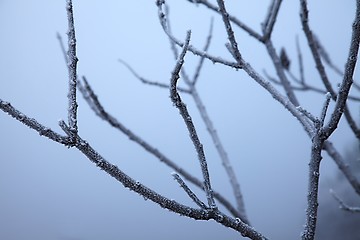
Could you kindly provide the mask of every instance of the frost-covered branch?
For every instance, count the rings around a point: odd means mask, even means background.
[[[191,32],[188,31],[184,46],[182,51],[179,56],[178,60],[172,73],[170,83],[170,97],[175,107],[177,107],[186,125],[189,132],[190,137],[197,152],[204,180],[204,186],[208,202],[209,207],[212,209],[217,209],[216,203],[215,203],[213,195],[213,191],[211,187],[210,179],[207,164],[205,154],[203,148],[203,146],[200,141],[196,130],[186,106],[182,101],[180,96],[177,91],[177,83],[182,66],[184,62],[184,58],[189,46]]]
[[[309,26],[309,21],[307,4],[307,0],[300,0],[301,13],[300,14],[303,30],[307,39],[309,47],[313,56],[319,74],[327,91],[331,94],[332,98],[336,103],[335,110],[331,116],[331,120],[326,128],[326,134],[328,138],[336,128],[342,115],[345,111],[345,116],[356,137],[360,140],[360,131],[352,117],[346,104],[348,96],[353,80],[353,75],[357,59],[360,37],[360,20],[359,7],[356,8],[356,15],[354,20],[351,43],[347,62],[345,68],[345,72],[342,83],[341,83],[338,94],[334,91],[326,73],[320,55],[318,42],[311,30]],[[359,5],[359,1],[357,1],[357,5]]]
[[[193,86],[196,85],[198,79],[200,75],[200,72],[204,65],[205,57],[200,57],[200,58],[199,62],[195,70],[193,78],[191,83]],[[210,46],[211,41],[212,37],[213,27],[213,19],[212,17],[210,24],[209,33],[207,37],[206,42],[203,48],[203,51],[206,52],[207,52]]]
[[[302,235],[302,240],[313,240],[315,236],[316,224],[317,220],[318,208],[318,191],[319,187],[320,167],[320,162],[322,158],[321,152],[323,147],[324,140],[320,137],[320,128],[313,138],[312,142],[311,153],[311,159],[309,165],[309,172],[308,193],[307,198],[306,221],[305,226]]]
[[[243,199],[242,194],[240,190],[240,185],[237,180],[235,172],[232,167],[229,159],[221,141],[215,129],[203,103],[196,89],[196,83],[203,65],[205,58],[201,56],[195,71],[192,80],[185,72],[184,66],[181,70],[181,75],[188,86],[189,90],[178,87],[178,90],[182,92],[188,93],[192,96],[202,118],[217,150],[222,161],[222,163],[229,177],[230,182],[233,189],[234,195],[237,203],[237,207],[238,211],[233,211],[236,209],[229,209],[228,204],[224,204],[223,199],[218,197],[216,192],[214,192],[214,197],[237,217],[238,217],[245,223],[249,224],[249,221],[247,217]],[[142,77],[137,73],[128,65],[126,64],[135,77],[145,84],[150,83],[149,85],[156,86],[163,88],[169,88],[169,86],[165,84],[160,84],[157,82],[148,80]],[[209,48],[211,39],[213,26],[211,21],[209,32],[203,51],[205,51]],[[170,39],[170,43],[175,57],[178,58],[178,52],[174,43]],[[170,29],[170,23],[169,26],[169,32],[171,32]],[[168,15],[168,7],[167,10]]]
[[[234,16],[230,14],[228,16],[230,21],[232,22],[249,34],[251,36],[258,40],[258,41],[263,42],[263,38],[261,35]],[[192,3],[199,4],[203,5],[215,12],[215,13],[220,14],[220,8],[206,0],[194,0],[196,1],[187,0]]]
[[[270,39],[278,14],[282,0],[273,0],[268,9],[268,12],[264,22],[262,23],[263,35],[263,39],[262,37],[263,42],[265,42],[269,39]]]
[[[149,80],[141,76],[126,62],[120,59],[119,58],[119,62],[123,64],[134,76],[136,78],[142,82],[143,83],[149,85],[155,86],[166,89],[169,89],[170,86],[167,84],[166,84],[159,82]],[[178,87],[178,90],[181,92],[190,94],[191,93],[190,90],[184,88]]]
[[[71,140],[72,144],[74,144],[76,139],[75,137],[78,131],[77,120],[77,106],[76,95],[77,73],[77,64],[78,60],[76,54],[76,44],[75,31],[73,14],[73,10],[72,1],[68,0],[66,8],[67,12],[68,22],[68,44],[67,61],[69,74],[69,78],[68,107],[68,122],[71,134],[69,136]]]
[[[225,5],[224,0],[217,0],[219,12],[221,13],[223,21],[227,34],[229,42],[231,46],[231,51],[236,61],[237,62],[241,65],[242,61],[242,57],[238,47],[238,44],[235,38],[234,32],[230,23],[229,15],[226,9]]]
[[[123,186],[158,204],[158,205],[171,211],[190,218],[198,220],[208,220],[213,219],[223,225],[233,229],[241,233],[243,236],[258,240],[265,240],[266,238],[260,233],[248,225],[219,211],[209,211],[202,209],[197,209],[186,206],[165,197],[161,195],[137,181],[131,178],[117,167],[106,160],[96,151],[92,147],[87,141],[83,140],[80,136],[76,135],[76,140],[73,146],[80,151],[93,163],[102,170],[123,184]],[[21,122],[37,132],[41,135],[66,146],[70,145],[69,137],[65,137],[60,135],[36,121],[36,120],[27,116],[18,110],[14,108],[11,104],[0,99],[0,109],[5,112],[15,119]],[[72,134],[70,127],[62,120],[59,124],[68,135]]]
[[[198,187],[204,190],[203,183],[199,179],[192,175],[184,169],[179,166],[173,161],[162,153],[156,148],[136,134],[125,126],[109,113],[106,110],[102,105],[88,82],[84,76],[83,81],[78,83],[78,87],[84,98],[90,107],[94,112],[97,115],[102,119],[107,122],[113,127],[129,137],[130,140],[135,142],[145,150],[154,156],[160,161],[175,171],[183,176],[184,178]],[[235,218],[242,215],[234,208],[230,202],[219,193],[215,191],[213,191],[215,197]]]
[[[313,58],[316,64],[316,67],[320,76],[328,92],[332,95],[333,99],[337,98],[336,97],[336,94],[332,87],[332,86],[325,71],[325,69],[322,63],[320,55],[318,50],[318,46],[315,39],[314,35],[309,26],[309,21],[307,4],[307,0],[300,0],[300,14],[302,26],[310,49],[313,56]]]
[[[354,120],[350,116],[350,114],[346,106],[346,101],[348,97],[349,92],[353,82],[353,77],[357,60],[359,48],[360,40],[360,1],[358,0],[356,3],[356,13],[354,21],[352,27],[352,34],[348,56],[347,61],[345,66],[345,70],[343,80],[340,86],[338,95],[336,100],[335,109],[332,114],[330,121],[326,127],[327,135],[328,137],[336,129],[341,117],[343,112],[346,111],[345,115],[349,123],[354,132],[358,139],[360,139],[360,131],[357,127]],[[349,122],[349,118],[352,120]]]
[[[303,58],[301,50],[299,40],[297,35],[296,37],[296,46],[298,58],[299,66],[300,83],[304,83],[305,82],[304,71]]]
[[[172,173],[172,175],[174,178],[184,190],[189,197],[201,208],[204,209],[208,209],[208,208],[196,195],[186,184],[180,176],[176,173]]]
[[[325,94],[325,98],[326,98],[324,102],[324,103],[321,113],[319,120],[319,122],[320,126],[324,126],[324,123],[328,108],[331,98],[331,94],[329,92]]]
[[[298,84],[297,86],[290,84],[290,88],[295,91],[310,91],[322,94],[326,94],[328,92],[327,91],[314,86],[309,84],[305,80],[297,79],[291,71],[288,71],[289,74],[291,78],[294,82]],[[283,84],[278,80],[275,77],[271,76],[264,70],[264,74],[268,80],[277,85],[283,86]],[[360,97],[348,94],[348,100],[350,100],[356,102],[360,102]]]
[[[188,49],[191,52],[195,55],[207,58],[208,59],[214,63],[218,63],[226,65],[236,69],[240,68],[239,64],[235,62],[228,61],[220,57],[213,56],[190,45]],[[184,42],[181,41],[176,38],[170,33],[169,34],[168,27],[166,17],[166,15],[163,9],[165,2],[164,0],[157,0],[156,4],[158,5],[159,18],[161,25],[164,31],[171,40],[181,47],[185,46],[184,45]]]
[[[51,129],[41,124],[33,118],[28,117],[27,115],[21,112],[15,108],[8,102],[4,101],[0,98],[0,109],[11,116],[12,117],[25,125],[39,133],[40,136],[44,136],[54,141],[67,146],[71,143],[68,138],[68,137],[60,135]]]
[[[238,181],[234,170],[226,152],[214,126],[199,95],[196,88],[196,83],[199,76],[204,63],[205,57],[201,57],[196,68],[192,79],[189,78],[188,74],[186,74],[184,66],[181,70],[181,75],[185,82],[188,86],[190,94],[194,101],[202,119],[207,129],[217,151],[228,176],[236,201],[239,215],[235,215],[240,218],[244,223],[250,224],[249,220],[246,213],[244,201],[243,196],[240,189],[240,185]],[[209,33],[202,51],[207,52],[211,42],[213,26],[213,19],[210,24]],[[169,37],[171,48],[176,59],[179,57],[176,45]],[[168,31],[172,36],[169,19],[167,19]],[[166,4],[166,13],[169,17],[169,9]]]
[[[285,73],[285,69],[281,62],[280,58],[276,52],[276,51],[270,38],[265,43],[268,53],[272,60],[274,67],[276,70],[277,74],[289,100],[296,106],[299,106],[300,104],[295,94]]]

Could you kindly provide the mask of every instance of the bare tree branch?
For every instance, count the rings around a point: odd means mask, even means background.
[[[281,83],[289,99],[295,106],[299,106],[300,105],[298,100],[292,88],[291,87],[290,83],[286,76],[284,71],[284,67],[282,66],[280,58],[276,52],[271,40],[272,39],[268,39],[265,43],[268,53],[271,58]]]
[[[328,92],[330,92],[334,100],[335,98],[336,100],[336,94],[332,87],[332,86],[328,78],[323,65],[321,59],[318,49],[318,46],[316,42],[313,34],[309,26],[308,11],[307,4],[307,0],[300,0],[301,11],[300,14],[302,26],[310,49],[316,64],[316,67],[321,78]]]
[[[360,195],[360,183],[350,169],[348,164],[345,163],[345,161],[339,153],[335,148],[333,144],[333,143],[328,140],[324,142],[324,148],[329,155],[335,162],[340,170],[351,185],[358,195]]]
[[[232,52],[235,59],[240,65],[241,66],[242,59],[235,36],[230,23],[229,16],[225,7],[225,4],[223,0],[217,0],[219,12],[221,13],[223,21],[225,25],[225,28],[227,32],[228,37],[231,47],[231,52]]]
[[[67,59],[69,75],[69,88],[68,99],[69,103],[68,110],[68,122],[71,134],[69,136],[72,143],[76,140],[75,135],[76,137],[78,129],[77,122],[77,109],[76,94],[77,72],[76,74],[77,68],[77,62],[78,60],[76,54],[76,44],[75,31],[73,13],[72,0],[67,0],[67,7],[66,5],[68,20],[68,50],[67,55],[68,55]]]
[[[173,161],[163,154],[157,149],[143,139],[127,128],[114,117],[107,112],[99,101],[98,98],[87,81],[85,77],[83,77],[84,85],[79,81],[78,87],[84,98],[95,113],[102,119],[109,123],[110,125],[119,130],[124,134],[129,137],[129,139],[140,145],[146,151],[153,155],[166,165],[174,170],[180,174],[195,185],[203,190],[204,188],[202,181],[192,175],[184,169],[179,166]],[[230,202],[219,193],[215,191],[213,191],[215,198],[235,217],[240,217],[241,215],[232,205]],[[80,85],[82,87],[80,90]]]
[[[318,49],[319,49],[318,45],[314,36],[309,26],[308,21],[308,15],[307,0],[300,0],[301,12],[300,16],[304,32],[306,37],[314,59],[316,67],[323,82],[328,92],[330,92],[332,99],[336,101],[336,105],[335,110],[332,115],[331,120],[326,129],[326,134],[328,138],[336,128],[341,117],[345,110],[345,116],[348,122],[356,137],[360,140],[360,132],[347,107],[346,102],[353,80],[352,80],[357,58],[359,44],[360,38],[359,25],[359,19],[358,6],[356,12],[356,17],[354,21],[353,28],[353,33],[348,60],[346,64],[345,70],[345,74],[341,85],[339,91],[339,97],[333,89],[325,71],[325,69],[322,63]],[[357,5],[359,4],[357,0]]]
[[[320,136],[320,130],[315,135],[312,141],[311,154],[311,159],[309,165],[309,177],[308,190],[307,201],[308,201],[306,213],[306,221],[303,233],[302,234],[302,240],[313,240],[315,235],[316,226],[318,209],[318,193],[320,170],[320,162],[322,158],[321,153],[323,146],[323,141]]]
[[[38,132],[40,136],[44,136],[54,141],[67,146],[70,145],[70,141],[69,141],[68,137],[60,135],[51,129],[41,124],[34,119],[29,117],[15,108],[8,102],[4,101],[0,98],[0,109],[15,119],[19,121],[30,128],[33,129]]]
[[[320,117],[320,123],[319,121],[320,126],[324,126],[324,123],[326,115],[328,108],[331,98],[331,94],[329,92],[325,94],[326,99],[323,106]]]
[[[235,216],[240,218],[244,223],[250,224],[246,214],[243,197],[240,190],[240,186],[237,179],[234,171],[229,160],[226,152],[214,127],[208,115],[204,105],[202,102],[200,97],[197,92],[195,85],[199,76],[200,71],[203,65],[205,57],[201,57],[195,71],[193,79],[190,79],[186,73],[184,67],[181,70],[181,75],[183,76],[185,83],[191,88],[185,92],[191,94],[202,118],[210,135],[217,150],[222,161],[222,163],[229,177],[231,185],[232,186],[237,204],[238,212]],[[212,30],[213,27],[211,22],[209,33],[203,51],[207,51],[207,50],[210,45]],[[178,53],[176,48],[174,42],[170,40],[171,48],[176,58],[178,57]],[[168,88],[168,85],[160,85],[152,81],[146,80],[146,82],[155,83],[149,85],[158,86],[164,88]],[[135,77],[139,79],[140,77],[137,73],[133,71]],[[169,13],[169,8],[166,6],[167,14]],[[215,198],[219,200],[217,196],[214,194]],[[169,31],[171,34],[170,27],[170,23],[169,26]],[[178,90],[184,90],[179,88],[178,88]]]
[[[200,75],[200,72],[202,68],[204,63],[205,57],[200,57],[199,63],[198,64],[195,70],[194,77],[193,75],[192,82],[193,87],[197,82],[198,79]],[[203,49],[204,52],[207,52],[210,46],[211,41],[212,37],[213,27],[213,19],[212,17],[210,24],[209,33],[207,37],[206,42]]]
[[[237,215],[244,223],[250,224],[246,213],[244,201],[236,175],[233,169],[229,160],[226,152],[214,127],[208,115],[205,107],[197,91],[195,86],[204,62],[205,57],[201,57],[195,71],[193,79],[190,79],[188,75],[185,72],[184,66],[181,70],[181,75],[188,86],[191,95],[203,120],[210,135],[224,167],[229,178],[234,194],[237,203],[237,207],[239,215]],[[211,21],[209,32],[203,51],[207,51],[210,45],[212,35],[213,25]],[[170,39],[169,39],[175,58],[179,56],[174,42]],[[171,34],[169,19],[168,24],[169,33]],[[169,9],[166,6],[167,12],[167,17]]]
[[[244,201],[243,196],[240,189],[240,185],[238,181],[235,173],[228,157],[227,153],[224,148],[222,143],[209,116],[208,115],[205,107],[201,100],[200,96],[198,95],[197,91],[194,87],[192,90],[192,96],[202,118],[213,141],[214,145],[218,152],[224,168],[228,176],[235,198],[237,204],[237,208],[240,214],[238,217],[244,222],[249,224],[250,223],[246,213]]]
[[[314,86],[310,85],[305,81],[301,82],[302,80],[297,79],[290,70],[288,73],[292,80],[298,84],[299,84],[299,86],[295,86],[290,84],[290,88],[295,91],[310,91],[322,94],[326,94],[327,93],[326,90],[321,89]],[[278,80],[271,76],[264,70],[264,74],[268,80],[277,85],[283,86],[283,84]],[[354,96],[349,94],[348,96],[348,100],[357,101],[355,102],[360,102],[360,97]]]
[[[271,36],[278,14],[282,0],[273,0],[268,9],[268,12],[264,22],[262,23],[263,35],[263,39],[262,37],[263,42],[269,41],[267,40],[271,38]]]
[[[204,209],[208,209],[208,208],[196,195],[186,184],[179,175],[180,174],[174,173],[172,173],[172,175],[174,178],[184,190],[187,194],[200,208]]]
[[[258,41],[263,42],[263,37],[251,28],[232,15],[229,15],[229,20],[234,23],[239,27],[249,34],[251,36],[258,40]],[[220,8],[212,4],[206,0],[197,0],[191,1],[193,0],[188,0],[188,1],[196,4],[200,4],[205,6],[215,12],[219,14],[220,12]]]
[[[194,47],[190,45],[188,50],[194,54],[195,55],[209,59],[211,62],[216,63],[220,63],[233,68],[237,69],[241,68],[238,63],[234,62],[231,62],[221,58],[222,57],[218,57],[210,55],[206,52],[199,50]],[[157,4],[159,13],[159,19],[162,27],[164,31],[171,40],[181,47],[183,47],[185,43],[181,41],[174,37],[168,30],[166,15],[162,9],[165,2],[165,1],[161,0],[157,0]]]
[[[198,80],[206,59],[237,70],[242,68],[249,77],[262,87],[298,120],[312,141],[309,167],[306,221],[301,237],[304,240],[313,240],[315,236],[318,210],[318,198],[320,171],[323,149],[332,158],[356,192],[360,195],[360,183],[352,171],[329,139],[337,128],[343,114],[356,137],[360,140],[360,130],[347,105],[348,100],[360,101],[359,97],[349,95],[352,86],[359,90],[360,86],[353,81],[360,43],[360,0],[356,1],[356,14],[353,25],[350,47],[344,73],[333,64],[326,50],[310,27],[309,22],[307,0],[300,0],[300,15],[302,27],[319,75],[323,84],[322,88],[315,87],[305,82],[303,59],[298,39],[296,39],[297,55],[299,62],[299,80],[290,70],[290,59],[283,48],[278,55],[271,38],[280,9],[282,0],[272,0],[262,25],[262,35],[258,33],[230,14],[226,8],[224,0],[217,0],[217,7],[206,0],[187,0],[193,4],[202,5],[221,15],[228,41],[225,45],[235,60],[230,61],[207,53],[212,39],[213,20],[211,20],[209,32],[205,45],[202,50],[190,45],[191,31],[187,32],[185,41],[179,40],[172,34],[168,18],[169,10],[164,0],[156,0],[160,23],[170,42],[176,61],[169,84],[147,80],[139,75],[131,66],[122,60],[118,60],[142,83],[170,90],[171,100],[182,116],[197,154],[202,174],[203,180],[198,179],[180,167],[154,147],[127,128],[105,110],[85,77],[81,81],[77,76],[76,42],[72,1],[68,0],[66,5],[68,25],[68,50],[66,51],[60,35],[56,34],[67,65],[69,78],[68,85],[68,122],[62,120],[58,123],[66,135],[61,135],[14,108],[11,104],[0,99],[0,109],[15,119],[31,128],[41,135],[68,147],[73,147],[79,150],[92,162],[126,187],[166,209],[197,220],[214,220],[221,225],[229,227],[251,239],[266,239],[262,234],[250,226],[246,213],[243,198],[238,180],[223,146],[196,88]],[[127,136],[133,141],[178,173],[172,175],[189,197],[194,201],[198,208],[193,208],[167,198],[133,179],[117,167],[106,160],[87,142],[78,135],[76,89],[81,92],[84,98],[94,113]],[[190,94],[193,99],[218,153],[229,179],[236,201],[236,208],[221,195],[213,190],[204,150],[191,116],[179,92]],[[234,25],[245,31],[264,45],[276,71],[277,77],[271,77],[265,72],[268,81],[262,76],[243,58],[233,29]],[[302,107],[295,93],[296,90],[308,90],[327,94],[320,115],[316,116]],[[199,61],[192,78],[184,71],[184,58],[188,51],[199,57]],[[343,77],[338,90],[334,89],[325,70],[326,65]],[[207,205],[192,191],[182,178],[201,188],[206,193]],[[343,209],[360,213],[360,208],[347,206],[335,193],[330,191]],[[232,213],[232,218],[219,210],[215,199]],[[180,76],[187,86],[185,88],[177,87]],[[283,95],[272,83],[280,85],[286,91]],[[335,102],[334,110],[328,113],[331,99]],[[183,48],[179,52],[177,46]],[[325,118],[330,120],[325,124]]]
[[[213,191],[211,187],[210,179],[208,169],[205,155],[203,150],[203,146],[200,141],[197,134],[196,130],[186,106],[182,101],[180,96],[177,91],[177,83],[182,66],[184,62],[184,58],[189,46],[190,36],[192,32],[188,31],[185,43],[182,51],[176,64],[171,77],[170,93],[170,97],[174,105],[178,108],[181,115],[186,125],[190,135],[190,137],[197,152],[202,172],[204,180],[204,186],[208,202],[209,207],[214,210],[217,209],[216,203],[215,203],[213,195]]]
[[[330,136],[337,127],[343,112],[345,111],[345,116],[348,121],[351,128],[354,132],[357,138],[360,139],[360,129],[358,129],[355,122],[350,115],[350,113],[347,108],[346,103],[349,93],[351,87],[353,82],[353,77],[358,55],[360,40],[360,1],[358,0],[356,5],[356,13],[352,28],[352,36],[347,61],[345,67],[345,73],[341,84],[339,90],[338,96],[336,100],[335,109],[332,114],[329,122],[325,129],[326,137]]]
[[[124,65],[135,77],[136,78],[142,82],[142,83],[150,85],[155,86],[166,89],[169,89],[170,86],[167,84],[162,83],[154,81],[150,81],[150,80],[144,78],[137,73],[129,64],[124,61],[120,59],[118,61]],[[181,92],[190,94],[191,93],[190,90],[184,88],[178,87],[178,90]]]
[[[298,56],[299,67],[300,83],[304,83],[305,82],[304,71],[303,63],[303,59],[302,55],[299,41],[298,36],[296,36],[296,45]]]

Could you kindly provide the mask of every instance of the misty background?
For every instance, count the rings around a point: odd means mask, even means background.
[[[31,239],[79,240],[94,239],[241,239],[240,234],[211,221],[196,221],[170,212],[126,189],[118,182],[97,168],[75,149],[69,149],[45,138],[1,112],[0,119],[0,239],[14,240]],[[310,140],[295,118],[243,72],[206,61],[198,83],[198,91],[225,147],[240,183],[248,215],[253,226],[270,239],[299,239],[305,219],[308,166],[310,155]],[[121,122],[185,169],[197,176],[201,176],[199,165],[185,126],[176,108],[171,105],[169,91],[141,84],[117,59],[121,58],[128,63],[143,77],[168,84],[175,63],[167,38],[160,26],[155,1],[74,1],[74,8],[79,76],[85,75],[106,109]],[[40,1],[0,0],[0,98],[41,123],[62,134],[57,120],[67,118],[67,70],[56,34],[60,33],[66,44],[67,19],[64,1]],[[80,136],[86,140],[106,159],[140,182],[166,196],[188,205],[196,206],[172,178],[170,169],[93,114],[79,93],[78,123]],[[309,1],[310,24],[336,65],[342,69],[346,61],[356,1],[330,1]],[[169,0],[171,28],[177,39],[184,39],[187,30],[192,29],[191,44],[199,48],[203,47],[208,33],[210,21],[214,16],[214,31],[209,53],[232,59],[224,45],[228,40],[220,17],[206,8],[183,1]],[[298,1],[283,1],[273,35],[273,41],[278,51],[284,46],[291,60],[291,68],[297,74],[296,36],[298,36],[303,53],[307,81],[321,87],[320,81],[301,29]],[[182,94],[193,118],[205,150],[213,187],[234,203],[229,182],[208,134],[190,97]],[[239,29],[235,28],[242,56],[260,73],[266,72],[275,77],[275,72],[264,47]],[[226,9],[258,32],[270,1],[229,1]],[[332,138],[341,153],[345,152],[355,140],[344,119]],[[308,92],[298,93],[301,106],[319,115],[325,96]],[[321,168],[321,186],[330,187],[337,167],[325,153]],[[190,75],[194,72],[198,59],[189,52],[185,59],[185,68]],[[342,79],[329,70],[329,75],[335,84]],[[204,200],[204,194],[195,187],[189,186]],[[349,108],[360,107],[353,103]]]

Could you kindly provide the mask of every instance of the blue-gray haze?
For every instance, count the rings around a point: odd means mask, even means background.
[[[65,240],[168,239],[241,239],[239,234],[212,221],[195,221],[170,212],[130,191],[90,163],[81,153],[45,139],[2,112],[0,112],[0,239],[8,240],[43,239]],[[298,122],[263,89],[242,72],[206,61],[198,83],[198,90],[216,127],[238,176],[244,196],[247,211],[252,224],[262,233],[272,239],[298,239],[305,220],[307,178],[307,166],[310,156],[310,141]],[[201,176],[196,154],[177,109],[170,103],[169,91],[141,84],[117,59],[121,58],[129,63],[141,76],[167,84],[175,63],[168,40],[160,26],[154,1],[74,1],[74,8],[77,42],[78,74],[86,76],[106,108],[129,128],[193,174]],[[66,42],[67,20],[64,1],[40,1],[0,0],[0,98],[47,126],[61,133],[57,120],[67,118],[67,70],[56,35],[58,31]],[[172,171],[120,133],[95,116],[83,100],[79,97],[79,133],[108,160],[117,165],[132,177],[170,198],[194,206],[171,176]],[[346,60],[355,5],[355,1],[331,1],[309,1],[311,25],[337,65],[342,68]],[[201,6],[197,7],[185,1],[169,1],[172,33],[183,40],[187,29],[192,29],[191,44],[202,48],[207,36],[210,20],[214,16],[213,42],[208,52],[231,59],[224,45],[227,39],[220,16]],[[297,73],[297,62],[295,38],[299,37],[305,63],[305,73],[308,80],[316,85],[320,83],[301,28],[298,1],[284,1],[274,32],[273,41],[277,49],[285,47],[292,60],[291,67]],[[183,96],[193,117],[206,151],[213,187],[233,201],[232,192],[221,163],[191,98]],[[239,46],[244,58],[262,74],[264,69],[271,75],[276,76],[264,46],[236,28]],[[228,10],[259,32],[270,1],[232,1],[227,2]],[[312,93],[298,95],[303,106],[316,114],[320,113],[324,96]],[[340,129],[333,138],[341,152],[353,138],[343,120]],[[335,166],[325,153],[321,174],[324,181],[331,178]],[[185,67],[190,75],[194,72],[198,59],[189,53],[186,57]],[[203,200],[205,195],[191,185]],[[331,73],[333,81],[340,81],[339,77]]]

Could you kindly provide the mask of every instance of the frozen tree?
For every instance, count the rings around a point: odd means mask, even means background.
[[[186,217],[198,220],[213,220],[219,224],[229,228],[250,239],[268,239],[260,230],[251,224],[251,220],[246,211],[246,207],[237,174],[229,158],[224,145],[198,92],[198,85],[205,62],[211,62],[233,71],[241,71],[267,93],[291,115],[300,125],[308,136],[311,150],[307,160],[309,164],[307,202],[304,228],[301,234],[301,239],[308,240],[315,238],[318,213],[318,204],[320,169],[320,164],[325,155],[332,159],[355,192],[360,195],[360,183],[353,170],[346,162],[331,137],[338,128],[339,122],[343,117],[355,138],[360,139],[360,129],[353,116],[360,109],[351,107],[359,103],[360,86],[354,75],[360,40],[360,1],[356,1],[351,40],[349,44],[348,56],[344,68],[337,67],[332,61],[330,55],[321,42],[321,36],[317,36],[311,26],[311,14],[306,0],[299,0],[299,18],[307,46],[318,75],[310,78],[319,78],[322,82],[321,86],[314,84],[305,73],[306,69],[303,57],[303,51],[299,41],[295,41],[297,48],[297,55],[293,56],[288,53],[285,47],[277,48],[273,42],[272,34],[277,25],[277,18],[282,8],[282,0],[272,0],[262,22],[260,32],[246,25],[245,20],[233,13],[224,0],[211,1],[203,0],[193,0],[186,3],[212,11],[217,19],[210,22],[209,33],[203,46],[192,45],[192,33],[189,29],[183,37],[173,34],[168,5],[162,0],[156,0],[159,21],[165,37],[169,39],[171,50],[175,58],[174,67],[166,82],[154,81],[146,78],[136,71],[136,66],[120,60],[136,78],[145,84],[168,90],[172,104],[178,111],[197,155],[197,165],[201,174],[196,176],[166,155],[118,120],[101,102],[92,86],[85,76],[79,76],[78,71],[77,43],[76,39],[73,8],[72,1],[68,0],[66,6],[68,20],[67,47],[63,46],[61,34],[58,38],[63,51],[68,70],[68,93],[67,120],[60,120],[59,125],[64,132],[59,133],[24,113],[7,101],[0,98],[0,109],[18,121],[37,131],[40,135],[65,146],[76,149],[98,167],[124,186],[163,208]],[[194,202],[194,206],[186,205],[167,197],[133,178],[122,169],[103,156],[82,135],[81,123],[77,113],[79,92],[96,115],[121,132],[172,170],[174,179],[190,199]],[[184,96],[189,96],[194,102],[226,172],[235,202],[214,189],[206,152],[193,117],[186,104]],[[261,72],[243,54],[243,45],[238,35],[244,32],[264,48],[273,65],[273,69]],[[210,52],[214,21],[221,22],[227,41],[224,48],[227,52],[220,56]],[[322,102],[313,105],[319,106],[317,114],[303,106],[300,91],[312,91],[324,95]],[[185,64],[188,55],[194,55],[199,60],[192,75],[186,70],[192,67]],[[338,74],[339,83],[329,78],[329,71]],[[201,197],[194,188],[202,189],[206,198]],[[335,197],[342,204],[342,195]]]

